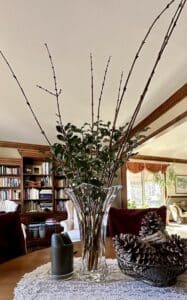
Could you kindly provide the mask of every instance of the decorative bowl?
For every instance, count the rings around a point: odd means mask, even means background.
[[[177,276],[181,274],[187,270],[187,266],[186,264],[182,265],[140,265],[130,262],[127,261],[117,256],[117,259],[120,270],[125,274],[133,277],[153,286],[162,287],[170,286],[176,283],[177,277]]]

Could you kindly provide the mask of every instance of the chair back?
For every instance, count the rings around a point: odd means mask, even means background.
[[[11,212],[7,213],[1,213],[0,216],[0,263],[1,263],[5,261],[16,257],[22,255],[26,253],[25,241],[23,233],[21,226],[20,216],[18,212]]]
[[[138,235],[141,225],[142,218],[149,212],[153,211],[157,212],[160,216],[162,220],[163,223],[166,224],[166,206],[162,206],[158,208],[134,209],[127,209],[117,208],[111,207],[109,213],[109,233],[111,237],[118,235],[121,233],[129,233],[133,234]]]

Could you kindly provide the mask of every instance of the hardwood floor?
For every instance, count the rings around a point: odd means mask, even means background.
[[[45,249],[34,251],[23,256],[18,257],[14,259],[1,264],[0,265],[0,300],[12,300],[13,298],[13,292],[16,285],[24,274],[32,271],[37,267],[50,261],[50,248],[45,248]],[[111,240],[107,240],[106,249],[106,256],[109,257],[115,257],[115,253]],[[75,244],[74,242],[74,248],[77,252],[75,256],[81,256],[81,247],[80,242],[76,242]]]

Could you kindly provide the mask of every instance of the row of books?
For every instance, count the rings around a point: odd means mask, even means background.
[[[52,211],[53,210],[53,206],[51,202],[40,202],[39,205],[41,211]]]
[[[51,211],[53,210],[52,203],[48,202],[43,203],[45,202],[40,203],[42,202],[39,203],[35,201],[29,201],[27,205],[27,211],[39,211],[37,212]]]
[[[42,201],[43,202],[33,201],[28,201],[27,204],[27,211],[33,211],[44,212],[51,211],[53,210],[53,206],[52,202]],[[57,207],[57,211],[65,211],[66,209],[66,205],[64,201],[58,201]]]
[[[43,189],[41,190],[34,188],[30,188],[32,189],[26,189],[26,199],[47,199],[51,200],[52,198],[52,190],[47,189]]]
[[[35,187],[39,188],[44,187],[52,187],[52,177],[50,176],[46,176],[38,177],[33,180],[33,176],[28,175],[25,179],[25,186],[32,187],[30,188]]]
[[[46,175],[50,174],[52,167],[50,162],[42,162],[41,169],[42,169],[41,172],[43,174],[48,174]]]
[[[20,195],[21,195],[19,190],[14,190],[10,189],[12,190],[1,190],[0,193],[0,199],[2,200],[6,200],[8,199],[11,200],[9,199],[14,200],[20,200]]]
[[[5,177],[1,177],[0,180],[0,187],[19,187],[20,185],[20,178]]]
[[[0,175],[12,175],[10,174],[19,175],[20,173],[20,168],[18,167],[10,167],[2,165],[0,165]]]
[[[68,197],[64,190],[62,189],[60,190],[55,190],[55,199],[68,199]]]
[[[61,179],[59,179],[55,181],[55,186],[58,187],[68,187],[69,183],[67,179],[63,178]]]

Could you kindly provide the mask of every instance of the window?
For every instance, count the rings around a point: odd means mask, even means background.
[[[165,195],[164,186],[156,182],[155,178],[154,173],[151,172],[145,169],[142,171],[137,173],[133,173],[127,170],[127,192],[128,204],[128,208],[154,207],[158,207],[164,204],[165,202]],[[164,181],[164,174],[160,172],[160,176],[162,176]]]

